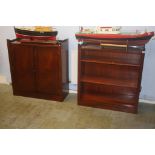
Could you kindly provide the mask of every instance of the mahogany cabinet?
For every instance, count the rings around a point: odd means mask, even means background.
[[[13,40],[7,40],[9,56],[10,64],[11,75],[12,79],[13,93],[14,95],[18,95],[30,97],[48,99],[50,100],[63,101],[67,95],[69,90],[68,69],[68,40],[56,41],[40,41],[21,39],[17,39]]]
[[[114,47],[111,43],[107,44],[102,44],[103,40],[101,43],[89,42],[80,42],[78,46],[78,105],[89,106],[99,108],[111,109],[114,110],[133,113],[137,113],[138,109],[138,105],[139,95],[141,88],[141,82],[143,66],[144,54],[143,49],[145,48],[141,47],[135,48],[135,46],[131,47],[124,45],[119,46],[119,44],[114,44]]]

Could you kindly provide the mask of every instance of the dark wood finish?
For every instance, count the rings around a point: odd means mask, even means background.
[[[69,90],[68,67],[68,40],[58,41],[39,41],[39,42],[32,40],[22,40],[17,39],[17,40],[7,40],[8,46],[9,56],[11,73],[13,90],[14,95],[18,95],[39,98],[48,99],[52,100],[63,101],[67,95]]]
[[[144,56],[143,50],[146,48],[143,46],[138,46],[135,48],[135,44],[129,46],[127,41],[124,41],[124,44],[122,47],[112,46],[105,47],[101,46],[102,42],[94,41],[89,40],[88,42],[83,40],[83,42],[78,44],[78,105],[89,106],[98,108],[102,108],[120,111],[134,113],[138,113],[138,105],[139,95],[141,88],[141,82],[143,66]],[[115,41],[114,44],[118,44],[119,45],[123,43],[123,42]],[[105,43],[108,43],[107,39]],[[113,43],[110,41],[109,44]],[[104,44],[104,39],[103,42]]]

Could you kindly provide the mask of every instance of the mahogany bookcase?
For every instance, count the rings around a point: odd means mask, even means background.
[[[75,36],[79,39],[78,50],[78,104],[84,106],[88,106],[97,108],[101,108],[114,110],[132,113],[138,113],[138,106],[139,96],[141,89],[141,83],[143,67],[144,59],[145,44],[143,38],[141,41],[137,40],[133,40],[123,39],[124,40],[116,39],[112,40],[108,39],[94,39],[84,38],[79,36]]]

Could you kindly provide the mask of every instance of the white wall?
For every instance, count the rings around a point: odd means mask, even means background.
[[[144,66],[142,80],[142,90],[140,96],[143,99],[155,100],[155,74],[154,70],[155,64],[155,40],[151,40],[147,45],[146,43],[146,49],[145,53]],[[137,26],[133,26],[131,27],[123,27],[123,30],[127,30],[132,31],[136,29],[140,30],[144,30],[147,29],[149,31],[155,31],[155,26],[147,26],[143,27]]]
[[[14,39],[15,37],[14,30],[12,26],[0,26],[0,76],[4,76],[9,83],[11,81],[10,70],[8,58],[7,44],[6,39]]]
[[[140,96],[142,99],[146,99],[155,100],[155,74],[154,70],[155,64],[155,40],[151,40],[146,46],[146,52],[144,64],[144,68],[142,82],[142,91]],[[75,77],[77,77],[77,41],[75,38],[75,33],[78,32],[79,28],[78,26],[56,26],[57,30],[59,31],[58,36],[59,39],[68,38],[69,38],[69,76],[72,83],[76,83]],[[8,53],[6,43],[6,39],[11,39],[15,38],[13,27],[9,26],[10,27],[0,27],[0,75],[3,75],[7,77],[7,81],[11,82],[9,65],[8,57]],[[133,26],[128,27],[122,27],[123,32],[124,31],[126,30],[128,31],[143,30],[147,29],[147,30],[151,31],[155,31],[155,26],[145,26],[147,27]]]

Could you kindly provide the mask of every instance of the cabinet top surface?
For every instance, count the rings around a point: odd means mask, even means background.
[[[13,40],[7,40],[10,42],[16,44],[38,44],[53,45],[58,45],[64,42],[68,41],[68,39],[60,40],[38,40],[24,39],[15,39]]]

